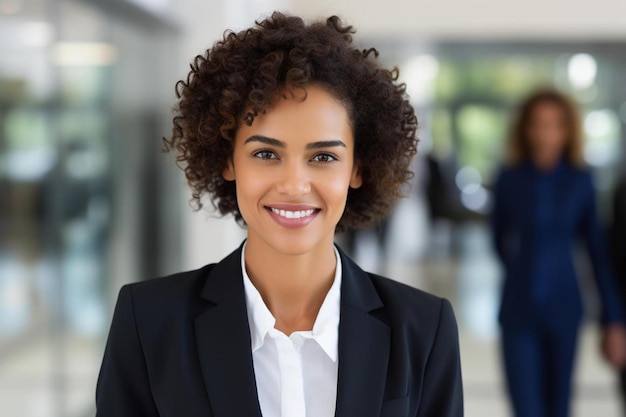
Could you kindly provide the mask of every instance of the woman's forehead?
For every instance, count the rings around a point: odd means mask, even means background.
[[[352,131],[347,111],[344,105],[324,89],[314,86],[309,86],[306,91],[306,97],[287,95],[278,99],[265,111],[256,115],[251,125],[242,124],[237,131],[237,139],[244,140],[253,135],[261,135],[288,143],[294,143],[338,139],[345,140],[352,139]]]

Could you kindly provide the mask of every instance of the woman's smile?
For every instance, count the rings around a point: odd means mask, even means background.
[[[288,228],[300,228],[309,225],[317,216],[321,210],[314,207],[303,205],[275,204],[265,207],[273,220],[281,226]]]

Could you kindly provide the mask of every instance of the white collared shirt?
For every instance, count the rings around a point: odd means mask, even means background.
[[[341,260],[338,251],[334,247],[337,264],[333,284],[327,293],[311,331],[296,331],[289,336],[274,328],[276,320],[265,304],[260,294],[251,281],[245,269],[245,244],[243,245],[241,261],[251,339],[253,362],[259,403],[263,417],[331,417],[335,414],[337,391],[338,359],[338,330],[340,315],[340,292],[342,276]]]

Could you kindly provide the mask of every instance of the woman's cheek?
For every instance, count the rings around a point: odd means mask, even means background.
[[[331,194],[334,201],[344,204],[346,199],[347,199],[347,195],[349,186],[349,176],[344,173],[333,173],[324,181],[326,193],[330,198]]]

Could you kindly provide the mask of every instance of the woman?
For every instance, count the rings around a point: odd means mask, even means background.
[[[591,174],[583,165],[581,125],[576,109],[568,98],[557,91],[543,90],[533,94],[521,104],[518,117],[512,128],[509,146],[510,164],[502,171],[495,188],[495,204],[492,218],[496,250],[504,266],[506,277],[504,284],[500,314],[505,371],[513,407],[516,417],[566,417],[569,412],[572,373],[578,332],[583,314],[581,296],[575,273],[572,252],[576,238],[582,237],[588,249],[603,306],[602,319],[606,332],[611,335],[621,331],[621,309],[615,292],[606,242],[598,223]]]
[[[416,120],[403,86],[396,83],[397,72],[380,69],[375,62],[376,50],[356,50],[351,44],[351,27],[343,26],[336,16],[307,26],[300,18],[276,14],[241,33],[228,33],[203,56],[196,57],[187,80],[178,83],[179,102],[172,137],[166,141],[166,148],[177,152],[198,205],[207,195],[223,214],[231,214],[247,226],[247,240],[237,250],[220,262],[194,271],[122,287],[118,300],[97,386],[97,416],[238,416],[328,417],[333,416],[462,416],[462,398],[457,329],[449,302],[362,270],[332,243],[335,231],[368,225],[382,217],[398,195],[400,186],[410,178],[409,164],[416,150]]]

